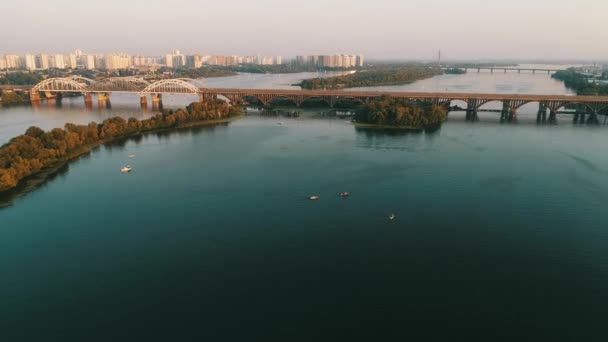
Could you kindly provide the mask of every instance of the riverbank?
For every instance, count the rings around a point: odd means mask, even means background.
[[[55,164],[48,166],[33,174],[20,180],[15,188],[3,191],[0,191],[0,209],[9,207],[14,200],[23,196],[37,189],[59,174],[68,167],[70,163],[79,159],[89,154],[104,145],[119,141],[123,141],[137,137],[144,137],[147,135],[163,132],[185,130],[195,128],[228,124],[242,117],[242,115],[222,119],[193,122],[186,123],[175,127],[163,128],[143,132],[139,132],[113,138],[102,140],[96,143],[90,144],[79,148],[60,160]]]

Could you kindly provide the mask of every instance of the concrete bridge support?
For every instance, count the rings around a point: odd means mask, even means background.
[[[32,91],[34,90],[30,91],[30,100],[33,106],[34,105],[39,104],[41,100],[40,93],[37,91]]]
[[[92,104],[93,102],[91,93],[86,93],[85,92],[84,97],[85,108],[90,109],[92,109]]]
[[[153,111],[162,111],[163,109],[162,96],[163,95],[159,93],[157,94],[152,94],[152,107]]]
[[[110,97],[109,93],[97,93],[98,103],[99,108],[104,108],[102,107],[111,108],[111,104]]]
[[[467,100],[466,121],[478,121],[478,113],[479,101],[475,99],[470,99],[468,100]]]
[[[142,109],[147,110],[148,103],[147,99],[147,95],[144,95],[140,96],[140,105]]]
[[[545,103],[541,102],[539,106],[539,109],[537,115],[537,123],[544,122],[546,122],[547,116],[547,106]]]

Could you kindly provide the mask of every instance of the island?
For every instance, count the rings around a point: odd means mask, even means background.
[[[231,106],[224,101],[217,99],[209,99],[201,102],[192,103],[184,109],[174,111],[164,111],[148,119],[140,120],[133,118],[126,120],[121,117],[115,117],[104,120],[101,124],[92,122],[87,125],[66,124],[64,128],[56,128],[47,132],[35,126],[28,128],[25,134],[16,137],[0,148],[0,196],[19,187],[23,187],[25,191],[41,183],[48,177],[53,175],[59,168],[78,156],[87,153],[96,146],[116,140],[157,131],[214,124],[225,122],[241,114],[241,109],[237,106]],[[25,184],[29,180],[33,180],[29,186]]]
[[[326,78],[316,78],[304,80],[298,85],[303,89],[312,90],[329,89],[333,90],[347,88],[365,87],[395,85],[400,85],[412,83],[416,81],[429,78],[443,74],[442,69],[438,66],[433,66],[421,64],[413,64],[411,65],[382,65],[371,67],[368,69],[346,75]]]
[[[608,96],[608,71],[603,72],[601,75],[592,75],[584,73],[574,68],[567,69],[558,71],[552,75],[552,78],[563,81],[566,86],[567,87],[575,91],[580,96]]]
[[[433,130],[437,128],[447,119],[448,109],[444,106],[433,104],[429,102],[415,101],[411,100],[394,98],[388,95],[384,95],[379,98],[365,105],[355,113],[355,126],[358,128],[367,128],[396,129],[412,131]]]

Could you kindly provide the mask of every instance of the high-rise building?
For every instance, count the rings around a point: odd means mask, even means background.
[[[45,54],[39,54],[36,58],[36,63],[38,68],[44,70],[50,69],[49,68],[49,56]]]
[[[94,55],[84,55],[82,56],[81,56],[83,68],[87,69],[91,70],[96,68],[96,59]]]
[[[36,70],[36,59],[34,55],[30,54],[26,54],[24,59],[25,63],[25,68],[30,71],[35,70]]]
[[[105,69],[105,58],[101,55],[95,55],[94,58],[94,64],[96,69]]]
[[[360,54],[356,56],[356,66],[358,67],[362,67],[364,62],[363,55]]]
[[[165,65],[170,68],[174,67],[173,66],[173,55],[171,54],[167,54],[165,57]]]
[[[50,56],[49,61],[49,68],[65,69],[65,65],[63,55],[59,54],[55,55]]]
[[[22,65],[21,61],[21,57],[17,55],[5,55],[6,67],[8,69],[16,69],[21,67]]]
[[[64,56],[64,63],[66,68],[72,69],[76,69],[77,67],[77,58],[75,54],[69,54]]]
[[[282,63],[282,56],[276,56],[275,59],[275,64],[277,65],[281,65]]]
[[[7,69],[6,62],[7,61],[3,58],[0,58],[0,70],[2,70]]]
[[[104,57],[105,62],[103,68],[103,69],[108,70],[113,70],[128,69],[131,65],[131,56],[124,54],[109,54]]]
[[[173,58],[172,67],[175,68],[185,67],[186,65],[186,56],[180,54],[178,55],[173,55]],[[180,50],[175,50],[178,51]]]

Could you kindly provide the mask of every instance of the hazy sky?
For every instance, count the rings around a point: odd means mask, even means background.
[[[179,48],[186,53],[273,54],[288,56],[311,53],[362,53],[371,58],[435,58],[438,49],[442,49],[445,57],[453,59],[484,58],[575,58],[608,59],[608,0],[300,0],[296,1],[258,0],[96,0],[46,0],[10,1],[0,0],[0,53],[64,52],[80,48],[86,52],[122,52],[160,55],[173,48]]]

